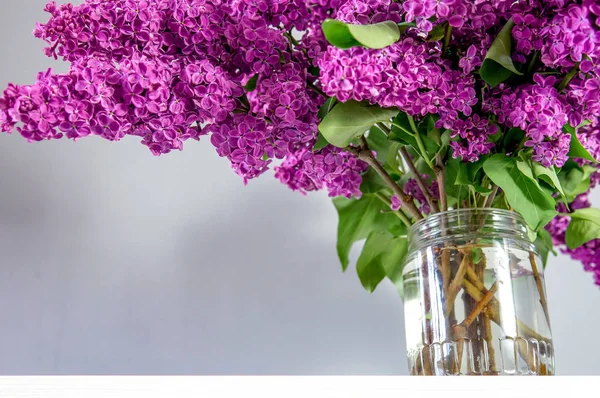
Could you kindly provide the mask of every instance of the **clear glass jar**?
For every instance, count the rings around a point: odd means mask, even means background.
[[[409,233],[409,249],[403,274],[405,323],[409,366],[412,375],[554,375],[554,357],[544,284],[542,260],[528,237],[524,220],[517,213],[498,209],[460,209],[432,215],[414,225]]]

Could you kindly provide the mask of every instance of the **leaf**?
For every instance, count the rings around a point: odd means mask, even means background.
[[[401,171],[401,162],[399,154],[399,151],[402,145],[396,142],[389,142],[389,148],[388,152],[386,156],[384,167],[390,174],[394,180],[398,180],[394,177],[396,176],[400,177]]]
[[[377,127],[373,126],[369,131],[369,133],[366,138],[370,148],[375,151],[377,160],[382,164],[386,162],[388,154],[390,147],[390,141],[388,141],[387,135],[383,131]]]
[[[512,76],[512,74],[523,75],[515,67],[512,60],[512,29],[515,23],[511,18],[505,25],[500,32],[488,50],[480,70],[481,77],[492,87],[496,86]]]
[[[398,23],[397,25],[401,34],[407,30],[408,29],[413,27],[417,27],[416,22],[400,22],[402,23]]]
[[[318,150],[322,149],[328,145],[329,145],[329,143],[321,133],[319,131],[317,141],[314,146],[312,150],[314,152],[318,151]]]
[[[493,190],[492,188],[484,187],[478,174],[482,167],[487,157],[483,156],[477,162],[467,163],[459,160],[457,166],[457,175],[454,184],[457,185],[462,185],[472,187],[477,192],[485,196],[489,195]]]
[[[427,36],[427,41],[432,42],[438,41],[442,40],[445,36],[448,24],[446,21],[445,23],[435,26],[429,33],[428,38]]]
[[[600,238],[600,210],[593,208],[587,208],[578,210],[568,215],[571,217],[571,221],[566,231],[566,243],[569,249],[575,249],[592,240]]]
[[[376,197],[372,195],[365,195],[359,199],[348,199],[344,197],[337,197],[332,200],[338,212],[339,218],[337,236],[337,252],[341,262],[344,272],[349,264],[349,253],[354,243],[366,238],[371,232],[381,230],[389,230],[391,226],[396,226],[401,223],[394,214],[381,212],[390,210]]]
[[[363,46],[367,48],[380,49],[384,48],[398,41],[400,37],[400,30],[397,24],[392,21],[387,21],[369,25],[351,24],[347,24],[343,22],[331,19],[326,19],[322,24],[322,29],[325,36],[329,43],[341,49],[346,49],[357,46]]]
[[[536,177],[541,180],[544,181],[557,190],[563,199],[566,205],[568,202],[565,193],[562,187],[562,185],[554,168],[547,168],[536,162],[533,162],[533,172]]]
[[[434,158],[440,149],[440,146],[425,134],[418,133],[426,153],[423,153],[418,144],[415,132],[414,134],[407,115],[403,112],[399,112],[393,119],[389,139],[406,145],[410,145],[419,155],[429,161]]]
[[[531,228],[537,231],[543,227],[556,216],[557,212],[555,209],[555,200],[541,189],[538,184],[529,177],[520,171],[516,159],[510,158],[503,154],[496,154],[488,159],[483,166],[486,175],[497,185],[504,191],[506,199],[512,208],[522,215]]]
[[[337,99],[334,97],[329,97],[323,104],[320,108],[318,112],[318,118],[321,120],[325,118],[330,112],[337,102]]]
[[[473,264],[479,264],[482,260],[486,260],[485,254],[481,248],[473,248],[471,252],[471,260]]]
[[[566,196],[567,202],[570,203],[579,195],[590,190],[590,175],[597,170],[595,168],[587,165],[580,166],[573,161],[568,161],[563,167],[558,175],[559,181],[560,181]]]
[[[522,130],[518,128],[510,128],[504,137],[503,144],[505,149],[508,154],[514,151],[525,137],[526,133]]]
[[[382,49],[398,41],[400,37],[400,31],[398,25],[392,21],[387,21],[369,25],[349,24],[348,27],[351,34],[359,43],[368,48],[377,49]]]
[[[598,162],[581,143],[576,133],[576,129],[575,129],[569,125],[564,125],[563,131],[570,134],[571,138],[570,149],[568,154],[570,158],[579,158],[596,162]]]
[[[360,187],[360,191],[364,194],[372,194],[388,189],[388,187],[385,182],[373,168],[369,168],[366,173],[362,177],[362,182]]]
[[[335,146],[342,148],[346,147],[355,137],[360,137],[375,124],[379,122],[387,122],[397,114],[397,110],[372,106],[366,106],[354,101],[349,101],[335,106],[319,125],[319,130],[328,142]]]
[[[540,254],[543,261],[544,269],[545,267],[550,253],[557,254],[554,251],[552,238],[549,232],[545,229],[541,229],[537,234],[537,239],[533,242],[536,248]]]
[[[446,193],[448,197],[449,204],[452,204],[463,199],[468,191],[469,190],[463,189],[458,189],[463,186],[455,184],[458,176],[462,161],[453,157],[449,157],[445,169],[445,177]]]
[[[386,277],[396,284],[401,282],[404,260],[407,250],[407,241],[406,237],[396,237],[384,231],[375,231],[370,233],[364,245],[360,256],[357,262],[357,272],[360,280],[364,288],[371,293],[375,290],[379,283]]]
[[[322,24],[322,29],[325,36],[328,42],[336,47],[343,49],[346,49],[357,46],[360,46],[360,44],[350,33],[347,24],[343,23],[343,22],[331,19],[325,19]]]
[[[251,92],[255,90],[257,86],[257,83],[259,75],[257,74],[250,78],[249,80],[246,84],[245,86],[245,90],[248,92]]]

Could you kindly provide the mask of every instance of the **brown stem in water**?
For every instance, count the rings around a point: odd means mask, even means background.
[[[550,340],[541,335],[535,331],[518,319],[516,319],[517,329],[522,332],[523,336],[528,339],[532,338],[542,342],[550,343]],[[466,278],[463,281],[463,285],[467,293],[476,300],[479,301],[483,298],[483,296],[487,291],[487,289],[481,290],[478,288]],[[497,300],[494,297],[489,304],[488,309],[488,313],[491,319],[500,326],[502,326],[500,315],[499,304]]]
[[[482,298],[477,304],[474,309],[465,319],[462,323],[464,326],[469,327],[489,304],[497,290],[497,280],[488,291],[484,294]]]
[[[496,375],[497,371],[493,335],[491,327],[491,320],[486,311],[484,311],[483,316],[478,319],[478,323],[482,336],[485,341],[485,345],[487,345],[487,350],[489,361],[489,369],[491,374]],[[487,259],[484,255],[484,261],[479,268],[477,273],[478,279],[481,283],[482,286],[485,286],[485,270],[487,266]],[[497,290],[497,285],[498,281],[493,282]],[[481,345],[484,350],[484,344],[482,341]]]
[[[446,317],[454,310],[455,300],[462,287],[464,278],[468,268],[471,261],[471,251],[463,252],[464,256],[454,278],[448,287],[448,291],[446,296],[445,311]]]
[[[529,257],[532,268],[533,274],[537,287],[540,299],[539,300],[545,315],[548,326],[550,325],[550,320],[549,315],[545,293],[543,287],[542,282],[537,266],[534,252],[530,252]]]
[[[497,374],[497,370],[495,358],[495,350],[493,344],[493,337],[491,325],[491,320],[490,316],[486,313],[484,313],[482,322],[483,326],[484,337],[487,343],[490,363],[489,362],[491,374]]]

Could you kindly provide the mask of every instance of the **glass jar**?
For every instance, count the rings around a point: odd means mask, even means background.
[[[514,212],[496,209],[460,209],[432,215],[414,224],[409,234],[409,249],[403,274],[405,323],[409,368],[412,375],[554,375],[554,359],[544,282],[542,260],[528,237],[526,225],[521,216]]]

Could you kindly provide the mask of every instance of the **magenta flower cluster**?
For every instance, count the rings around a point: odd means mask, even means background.
[[[551,222],[546,228],[550,233],[553,239],[553,243],[561,248],[562,252],[569,255],[574,259],[582,262],[586,271],[593,273],[595,283],[600,286],[600,239],[596,239],[584,244],[576,249],[566,249],[565,234],[570,221],[570,217],[561,215],[551,221]],[[589,198],[589,191],[578,196],[569,206],[571,211],[592,207]],[[597,186],[600,181],[600,173],[596,172],[592,177],[591,182],[591,188]],[[565,214],[569,211],[564,204],[559,204],[558,209],[561,213]]]

